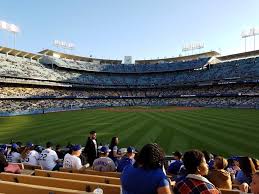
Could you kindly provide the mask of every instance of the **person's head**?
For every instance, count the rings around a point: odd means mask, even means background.
[[[251,159],[252,158],[246,157],[239,157],[239,160],[240,168],[246,176],[251,178],[252,174],[254,174],[256,171],[255,167]]]
[[[208,151],[204,150],[202,152],[204,155],[204,157],[207,163],[212,159],[212,156]]]
[[[28,142],[26,145],[26,149],[29,150],[33,150],[34,148],[34,144],[32,142]]]
[[[61,147],[61,145],[59,144],[57,144],[55,149],[57,150],[55,151],[60,151]]]
[[[111,151],[108,146],[102,146],[99,151],[100,152],[100,156],[103,157],[107,157],[108,156],[110,151]]]
[[[216,156],[218,157],[215,157],[214,162],[215,160],[214,164],[214,168],[219,170],[224,169],[228,166],[228,161],[224,158],[220,156]]]
[[[181,160],[182,158],[182,153],[178,151],[175,151],[173,154],[174,159],[177,160]]]
[[[134,158],[135,156],[136,151],[135,148],[130,146],[130,147],[127,148],[127,157],[130,158]]]
[[[13,143],[11,147],[11,152],[17,152],[18,154],[19,150],[19,146],[15,143]]]
[[[110,145],[111,148],[113,148],[113,147],[118,145],[119,141],[118,137],[112,137]]]
[[[208,165],[205,159],[204,155],[201,151],[197,150],[193,150],[185,152],[183,158],[183,162],[187,172],[187,174],[198,174],[204,176],[208,174]]]
[[[95,140],[96,138],[96,131],[90,131],[89,135],[90,139]]]
[[[71,147],[72,155],[79,157],[81,154],[81,145],[77,144],[75,145],[74,145]]]
[[[151,143],[153,144],[146,144],[140,151],[136,160],[136,164],[139,166],[144,168],[145,169],[153,169],[162,168],[162,167],[164,160],[164,156],[165,156],[164,152],[161,147],[157,144],[155,143]]]
[[[53,146],[52,142],[47,142],[46,144],[46,148],[51,148]]]
[[[251,185],[250,183],[251,190],[253,194],[259,194],[259,172],[258,171],[253,175]]]

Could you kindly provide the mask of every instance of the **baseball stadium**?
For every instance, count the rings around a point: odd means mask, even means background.
[[[228,53],[214,47],[206,48],[203,42],[192,42],[183,46],[181,54],[168,57],[161,57],[163,49],[158,46],[160,58],[152,55],[155,49],[146,57],[144,52],[136,56],[127,55],[122,59],[118,59],[115,52],[127,46],[121,44],[113,51],[113,58],[102,49],[103,58],[90,54],[82,49],[102,50],[89,39],[89,45],[80,43],[81,39],[76,35],[71,37],[81,46],[75,50],[75,43],[56,39],[51,33],[67,33],[64,29],[44,29],[41,36],[50,31],[49,38],[53,38],[53,45],[47,45],[38,37],[37,48],[31,48],[30,43],[18,42],[23,38],[36,42],[37,36],[30,35],[30,39],[21,33],[23,28],[5,21],[8,17],[0,14],[0,50],[0,149],[4,159],[0,156],[0,192],[11,194],[20,191],[20,193],[33,193],[40,189],[44,193],[66,194],[71,193],[118,193],[129,194],[164,193],[189,193],[179,186],[178,178],[182,176],[182,168],[189,173],[187,157],[193,157],[191,165],[198,161],[200,157],[206,159],[209,170],[216,169],[216,163],[220,156],[223,162],[227,158],[233,161],[238,161],[242,172],[242,158],[246,157],[254,162],[253,169],[258,170],[259,144],[259,53],[256,42],[259,30],[253,27],[240,35],[245,41],[245,49],[233,50]],[[150,146],[158,153],[163,152],[163,165],[159,162],[159,169],[163,167],[171,181],[169,188],[167,183],[155,188],[147,187],[145,192],[134,192],[131,184],[135,179],[125,175],[128,167],[124,167],[123,171],[104,174],[87,174],[87,170],[95,172],[95,160],[102,159],[107,152],[112,160],[116,170],[125,153],[137,153],[136,163],[145,169],[145,159],[151,160],[156,154],[149,156],[145,155]],[[228,172],[231,176],[231,187],[218,186],[210,179],[212,187],[207,186],[209,193],[235,193],[232,187],[244,192],[255,192],[255,188],[250,184],[257,172],[249,173],[247,182],[240,181],[238,172]],[[55,165],[48,169],[40,162],[45,161],[45,151],[51,148],[52,144],[58,146],[67,154],[57,158]],[[69,167],[70,171],[66,169],[66,156],[80,151],[80,168]],[[38,157],[36,163],[27,163],[31,154],[24,153],[27,147],[35,149]],[[67,175],[61,173],[74,174],[74,170],[80,170],[91,167],[80,174],[89,178],[63,178]],[[31,178],[20,175],[8,174],[6,168],[10,166],[20,168],[17,172],[30,174]],[[19,154],[21,158],[15,162],[7,156],[17,147],[22,150]],[[176,172],[169,167],[177,160],[176,155],[184,158]],[[198,170],[191,174],[206,176],[199,169],[203,161],[199,161]],[[93,162],[87,149],[94,149],[96,153]],[[62,169],[59,176],[44,171]],[[43,182],[36,183],[37,176],[45,176]],[[103,183],[92,176],[105,176]],[[2,160],[8,162],[1,171]],[[253,48],[247,45],[252,37]],[[94,148],[88,148],[90,139]],[[229,164],[223,167],[226,171],[230,168]],[[116,33],[116,28],[106,30]],[[218,43],[210,37],[213,45]],[[111,146],[115,137],[115,147]],[[125,29],[118,27],[118,32]],[[45,22],[40,16],[39,21]],[[191,193],[204,193],[200,191]],[[66,19],[71,23],[69,19],[62,15]],[[207,152],[209,159],[205,157]]]

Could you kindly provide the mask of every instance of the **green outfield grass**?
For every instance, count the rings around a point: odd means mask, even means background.
[[[90,130],[96,130],[99,142],[106,144],[110,142],[111,137],[118,136],[120,141],[119,147],[125,147],[129,145],[135,146],[140,149],[142,145],[151,142],[156,142],[160,144],[168,154],[176,150],[184,151],[193,148],[203,149],[226,156],[235,155],[247,155],[259,157],[259,111],[246,109],[212,109],[190,110],[183,110],[162,112],[166,107],[155,107],[150,108],[142,107],[129,108],[131,109],[124,108],[120,109],[116,108],[115,111],[98,110],[87,110],[67,112],[52,113],[41,115],[18,116],[12,117],[0,117],[0,143],[8,143],[11,139],[24,142],[30,141],[40,144],[45,144],[48,140],[65,145],[67,142],[84,144]],[[141,111],[134,111],[136,109]]]

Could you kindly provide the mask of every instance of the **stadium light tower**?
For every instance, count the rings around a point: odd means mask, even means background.
[[[7,31],[12,33],[14,37],[14,42],[13,40],[14,44],[14,49],[16,46],[16,34],[20,32],[20,28],[14,24],[10,24],[4,21],[0,21],[0,30],[2,30]]]
[[[246,42],[247,44],[246,39],[249,37],[254,37],[254,51],[256,48],[256,36],[259,35],[259,29],[254,27],[255,28],[251,28],[247,33],[247,31],[243,31],[241,34],[241,37],[245,39],[245,53],[247,49],[246,48]]]
[[[55,40],[54,39],[53,43],[55,47],[64,49],[64,51],[67,50],[74,50],[75,48],[75,44],[66,42],[65,41]]]
[[[193,43],[187,44],[183,46],[182,51],[185,52],[192,51],[192,55],[194,50],[199,50],[200,52],[200,49],[204,48],[204,43],[198,42]]]

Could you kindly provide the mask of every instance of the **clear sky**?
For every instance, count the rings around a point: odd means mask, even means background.
[[[223,54],[227,54],[244,51],[244,41],[240,36],[242,31],[254,27],[259,27],[259,0],[2,0],[0,3],[0,19],[17,25],[21,28],[21,32],[17,35],[16,48],[27,51],[36,52],[47,48],[54,49],[52,44],[53,40],[62,40],[74,43],[77,48],[71,53],[86,56],[92,55],[96,57],[118,59],[123,59],[123,56],[128,55],[133,56],[133,59],[143,59],[158,58],[177,56],[182,53],[182,45],[196,41],[205,43],[203,51],[216,50]],[[12,36],[6,32],[0,31],[0,44],[6,46],[13,47]],[[253,37],[247,40],[247,49],[253,49]],[[257,38],[257,49],[259,49],[259,36]]]

